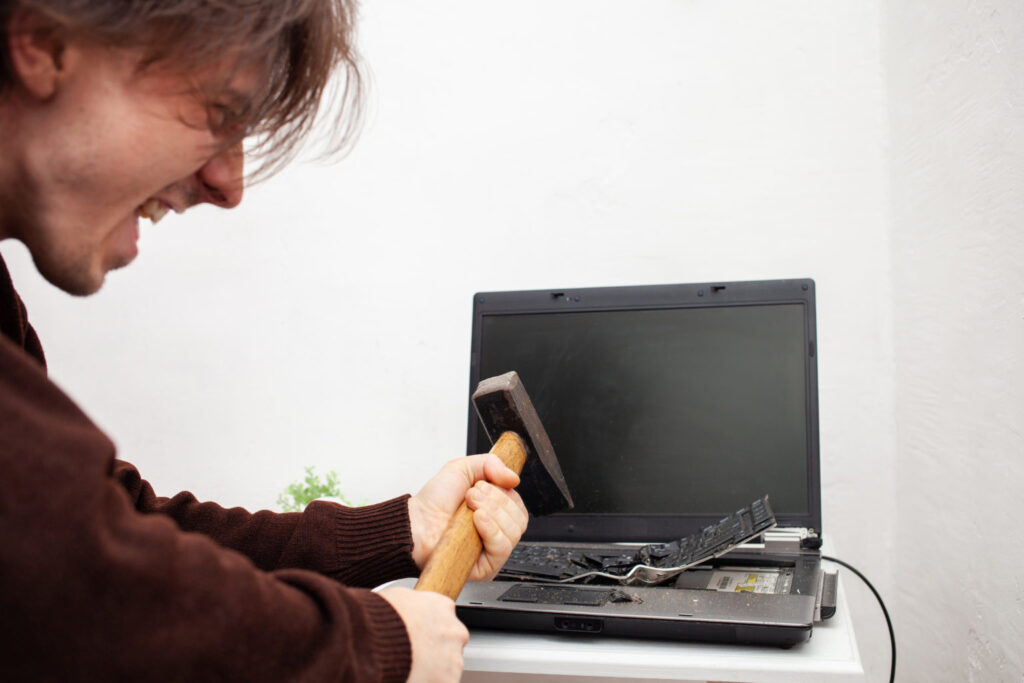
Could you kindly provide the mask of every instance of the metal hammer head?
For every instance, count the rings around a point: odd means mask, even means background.
[[[504,432],[511,431],[519,435],[526,444],[528,453],[521,475],[521,484],[517,489],[528,511],[535,516],[548,514],[573,507],[573,502],[548,436],[532,403],[517,373],[513,371],[506,374],[482,380],[472,397],[478,415],[489,439],[494,443]]]

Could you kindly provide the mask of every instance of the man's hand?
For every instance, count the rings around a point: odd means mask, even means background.
[[[381,590],[378,594],[387,600],[398,613],[405,624],[412,650],[412,663],[407,683],[458,683],[463,670],[463,650],[469,639],[469,631],[456,617],[454,601],[442,595],[427,591],[416,591],[406,588],[396,587]]]
[[[414,545],[413,560],[422,569],[425,565],[452,516],[464,500],[474,512],[474,524],[483,542],[483,551],[470,573],[469,580],[488,580],[494,577],[508,558],[527,526],[528,514],[520,497],[513,489],[519,482],[519,477],[491,453],[458,458],[449,462],[415,495],[409,499],[409,511]]]

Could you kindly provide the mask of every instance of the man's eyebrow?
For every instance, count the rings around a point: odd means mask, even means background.
[[[249,108],[254,104],[256,97],[256,92],[246,92],[230,87],[226,87],[221,89],[218,95],[228,101],[234,106]]]
[[[247,92],[229,86],[221,89],[215,98],[219,106],[225,107],[229,112],[229,118],[232,125],[241,125],[247,127],[253,123],[250,119],[254,116],[257,105],[256,99],[258,95],[254,92]]]

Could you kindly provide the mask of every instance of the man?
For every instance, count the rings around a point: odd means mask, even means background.
[[[47,377],[42,348],[0,258],[0,648],[3,680],[174,680],[457,681],[467,634],[447,597],[404,589],[365,590],[393,578],[417,574],[454,511],[464,498],[473,508],[485,548],[470,578],[492,578],[524,531],[527,513],[513,488],[519,479],[492,455],[455,459],[416,494],[355,510],[319,501],[300,514],[251,513],[198,502],[188,493],[159,498],[131,465],[115,459],[113,445]],[[0,238],[21,240],[46,279],[67,292],[84,296],[98,291],[108,270],[127,265],[136,256],[140,214],[154,218],[204,202],[230,208],[242,201],[244,138],[254,139],[266,171],[287,160],[312,123],[329,75],[339,63],[349,76],[342,104],[357,105],[358,73],[351,44],[352,0],[0,0]]]

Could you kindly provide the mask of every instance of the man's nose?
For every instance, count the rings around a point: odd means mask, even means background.
[[[235,208],[241,201],[244,189],[244,155],[242,143],[237,144],[224,150],[206,162],[199,170],[196,175],[201,191],[201,202],[214,204],[223,208]]]

